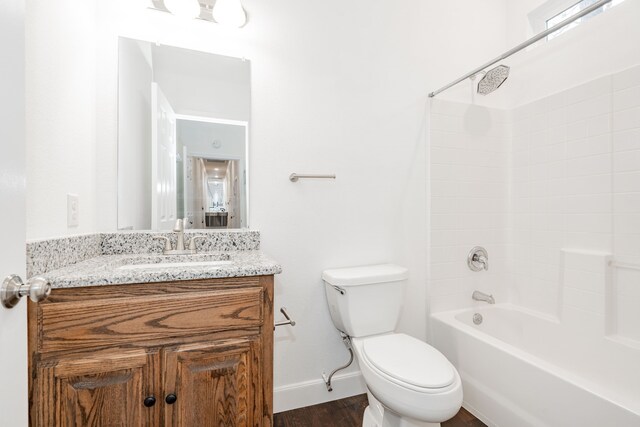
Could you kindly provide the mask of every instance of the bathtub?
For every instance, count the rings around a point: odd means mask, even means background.
[[[490,426],[511,427],[545,426],[552,427],[640,427],[640,346],[633,342],[626,343],[601,333],[593,332],[598,326],[589,316],[560,321],[511,305],[499,304],[476,309],[469,309],[431,314],[432,343],[457,367],[463,381],[465,407],[477,417]],[[477,312],[484,319],[480,325],[474,325],[473,317]],[[576,333],[577,329],[591,332]]]

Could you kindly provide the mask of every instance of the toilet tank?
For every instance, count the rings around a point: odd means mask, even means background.
[[[394,331],[398,320],[404,297],[404,290],[408,272],[406,268],[392,264],[375,265],[326,270],[322,274],[330,312],[333,322],[337,329],[352,337],[361,337],[385,333]]]

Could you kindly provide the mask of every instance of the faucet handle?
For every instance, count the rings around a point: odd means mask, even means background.
[[[189,242],[189,250],[196,251],[196,242],[197,240],[206,239],[206,236],[192,236]]]
[[[171,243],[169,238],[165,236],[153,236],[154,239],[164,239],[165,241],[163,252],[167,252],[172,250]]]
[[[488,270],[489,266],[488,254],[485,248],[477,246],[472,248],[468,255],[467,260],[468,267],[473,271]]]

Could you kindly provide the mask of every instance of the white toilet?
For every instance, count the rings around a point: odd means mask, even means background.
[[[454,366],[437,350],[424,342],[404,334],[394,332],[404,297],[404,287],[408,274],[408,269],[396,265],[385,264],[379,265],[327,270],[322,273],[332,320],[337,329],[349,336],[367,386],[369,405],[365,411],[363,427],[417,427],[438,426],[458,413],[462,403],[462,386],[460,377]]]

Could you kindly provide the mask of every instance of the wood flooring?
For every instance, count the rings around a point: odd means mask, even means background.
[[[335,401],[280,413],[274,415],[274,427],[361,427],[363,414],[364,410],[368,404],[366,395],[364,394]],[[477,419],[462,407],[460,411],[456,416],[450,420],[442,423],[442,427],[486,427],[486,425]]]

